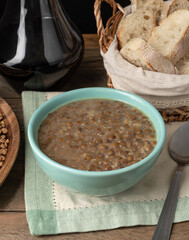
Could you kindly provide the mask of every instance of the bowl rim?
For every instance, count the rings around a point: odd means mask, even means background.
[[[105,176],[116,175],[128,172],[143,165],[151,159],[156,156],[156,154],[160,152],[164,144],[165,138],[166,133],[165,124],[161,115],[157,109],[153,105],[143,98],[132,93],[127,92],[122,90],[115,89],[102,87],[90,87],[86,88],[82,88],[76,89],[61,93],[50,99],[41,105],[33,114],[29,122],[28,127],[28,138],[30,146],[34,153],[46,163],[46,162],[51,165],[67,172],[71,173],[75,175],[80,175],[92,177],[97,176]],[[161,133],[160,138],[152,152],[145,158],[136,163],[126,167],[114,170],[106,171],[89,171],[81,170],[62,165],[51,159],[42,152],[38,146],[33,135],[33,128],[36,118],[41,111],[45,109],[49,104],[57,101],[61,98],[74,94],[78,93],[82,94],[84,92],[88,92],[91,91],[102,91],[106,92],[107,91],[124,95],[135,100],[141,101],[145,105],[150,108],[153,114],[155,114],[159,122]],[[95,97],[87,98],[82,98],[80,99],[71,101],[64,103],[66,104],[71,102],[78,101],[86,99],[96,99]],[[64,105],[64,104],[60,104],[50,112],[46,113],[45,117],[51,112],[60,107]],[[97,97],[97,98],[101,99],[105,99],[116,100],[114,97],[110,98],[104,97]],[[150,118],[148,114],[141,109],[137,108],[142,111]],[[129,103],[129,101],[128,104],[133,105]],[[138,106],[132,105],[136,107]],[[155,128],[155,123],[154,126]]]

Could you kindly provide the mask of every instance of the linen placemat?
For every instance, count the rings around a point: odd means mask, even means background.
[[[23,92],[22,97],[25,128],[25,195],[26,214],[31,234],[36,235],[42,235],[75,232],[81,232],[111,229],[125,226],[146,225],[153,225],[157,223],[160,214],[163,206],[164,200],[168,191],[173,173],[176,167],[176,163],[172,161],[168,153],[167,148],[171,137],[175,130],[184,123],[178,122],[166,124],[167,135],[164,147],[159,159],[151,170],[140,182],[130,189],[121,193],[107,197],[93,197],[71,192],[53,181],[43,172],[34,159],[27,137],[27,127],[30,119],[33,113],[39,106],[52,97],[60,93],[31,92]],[[189,168],[185,167],[182,183],[179,199],[174,222],[189,221]]]

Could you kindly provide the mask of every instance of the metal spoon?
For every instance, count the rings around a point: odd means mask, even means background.
[[[172,182],[163,207],[158,223],[156,229],[152,238],[152,240],[169,240],[171,232],[172,226],[174,220],[175,212],[177,205],[180,186],[181,181],[183,173],[183,169],[185,165],[189,164],[189,123],[187,123],[178,128],[172,137],[169,146],[169,152],[172,158],[176,161],[178,165],[173,176]]]

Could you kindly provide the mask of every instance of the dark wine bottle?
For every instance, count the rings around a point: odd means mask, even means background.
[[[82,36],[80,32],[66,13],[61,0],[7,0],[0,22],[0,71],[6,78],[9,83],[20,92],[27,89],[34,90],[44,90],[49,89],[53,86],[56,86],[56,83],[61,81],[61,85],[66,80],[68,75],[78,66],[82,59],[84,50],[84,44]]]

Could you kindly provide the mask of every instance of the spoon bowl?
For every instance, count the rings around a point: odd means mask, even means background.
[[[169,152],[172,158],[179,164],[189,164],[189,127],[189,123],[187,123],[185,124],[176,130],[176,131],[172,137],[169,146]]]

